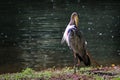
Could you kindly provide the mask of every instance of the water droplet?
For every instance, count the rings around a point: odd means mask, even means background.
[[[91,28],[88,28],[88,30],[91,30]]]
[[[85,41],[86,46],[87,45],[87,41]]]
[[[31,17],[28,17],[29,20],[31,20]]]
[[[111,37],[114,38],[113,34]]]
[[[3,37],[7,38],[9,36],[6,35]]]
[[[100,37],[102,34],[103,33],[99,33]]]

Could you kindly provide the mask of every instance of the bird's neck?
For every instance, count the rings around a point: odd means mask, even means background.
[[[69,25],[75,25],[75,22],[72,18],[69,23]]]
[[[74,19],[71,19],[69,23],[70,27],[71,25],[75,25],[76,29],[78,26],[78,24],[76,24]]]

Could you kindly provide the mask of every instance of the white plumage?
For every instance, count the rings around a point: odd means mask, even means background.
[[[75,25],[72,25],[68,24],[68,26],[67,26],[63,35],[63,37],[61,41],[61,43],[64,43],[66,40],[67,45],[70,46],[69,42],[70,44],[69,39],[69,38],[68,34],[70,29],[75,28]]]

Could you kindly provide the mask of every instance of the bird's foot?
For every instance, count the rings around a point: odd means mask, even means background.
[[[74,73],[76,73],[78,69],[79,71],[80,67],[80,64],[76,64],[73,69],[74,69]]]
[[[80,64],[76,64],[77,70],[81,69],[80,68]]]
[[[76,66],[73,67],[74,71],[74,74],[76,74]]]

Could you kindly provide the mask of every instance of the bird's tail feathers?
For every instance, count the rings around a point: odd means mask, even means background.
[[[83,59],[83,61],[86,66],[90,66],[91,64],[91,62],[89,56],[86,54]]]
[[[79,60],[84,62],[85,66],[90,66],[91,64],[91,62],[89,56],[87,54],[83,57],[82,57],[78,54],[75,55],[79,58]]]

